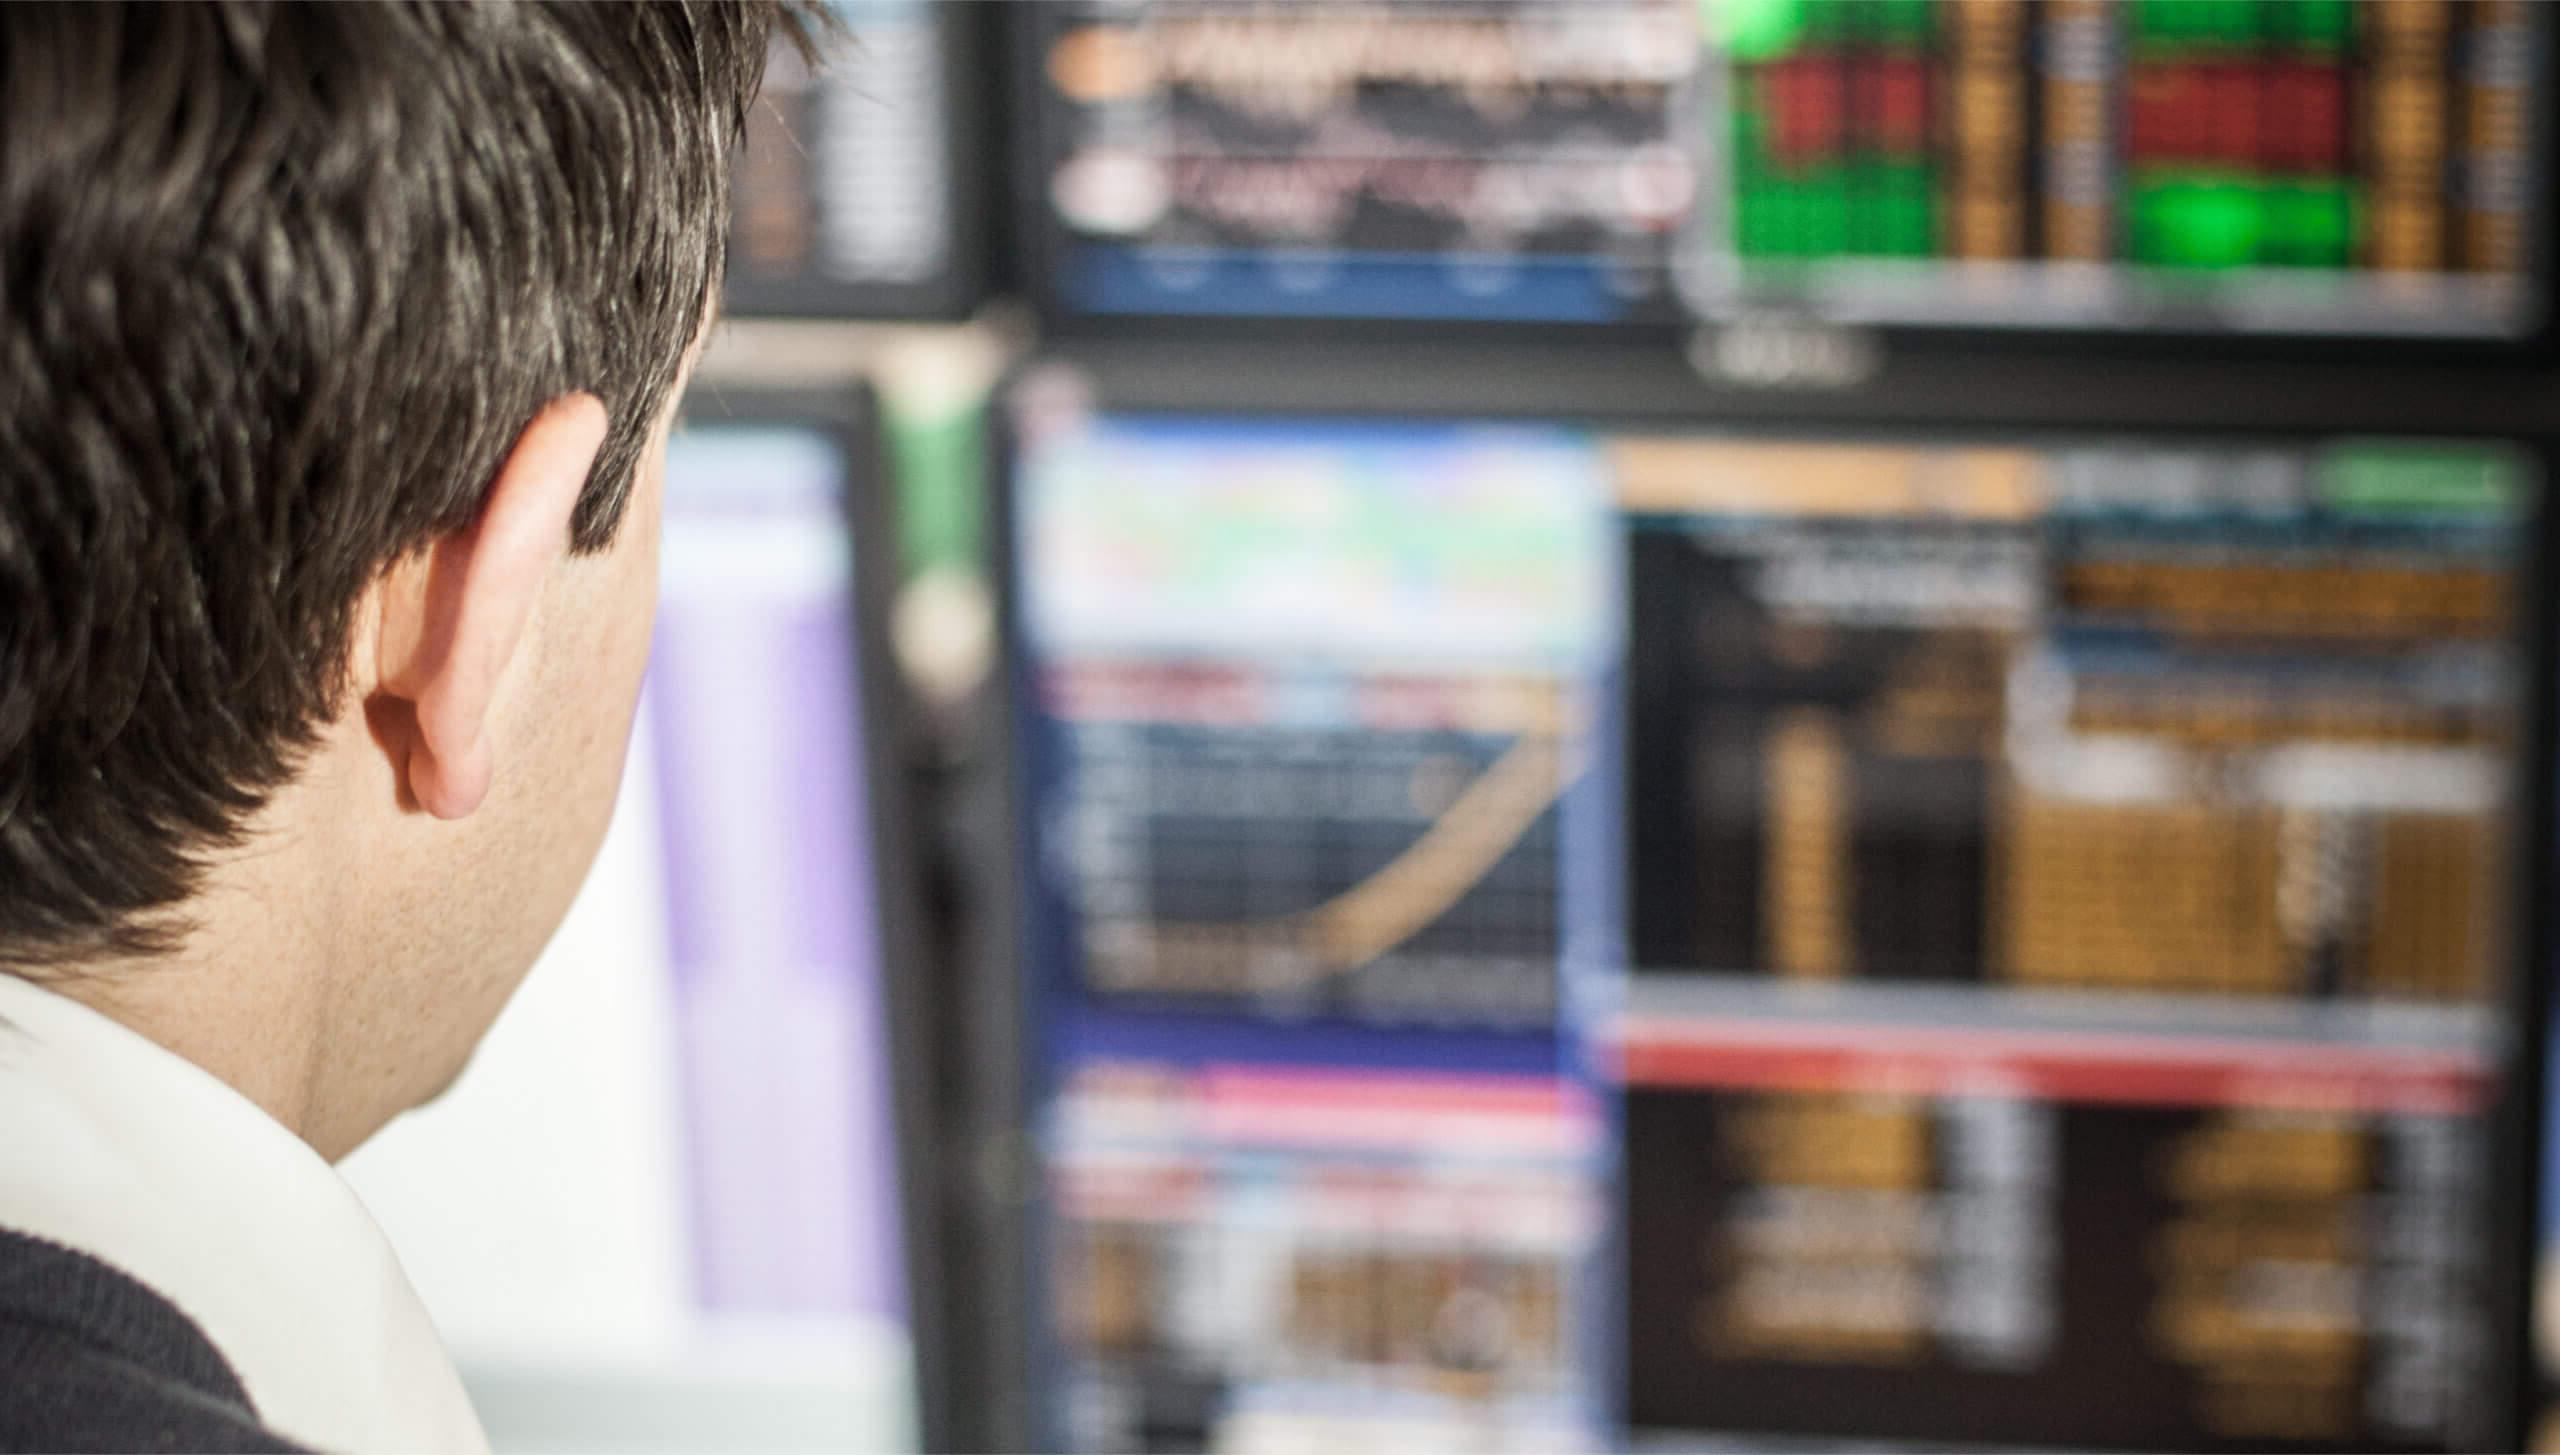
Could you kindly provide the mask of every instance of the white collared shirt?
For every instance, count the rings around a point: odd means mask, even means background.
[[[399,1455],[482,1455],[488,1445],[453,1367],[387,1241],[355,1194],[309,1145],[210,1073],[77,1002],[0,972],[0,1226],[86,1253],[156,1291],[193,1320],[238,1376],[261,1421],[283,1436],[324,1450]]]

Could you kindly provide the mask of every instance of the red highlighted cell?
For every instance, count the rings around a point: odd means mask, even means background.
[[[2130,159],[2138,163],[2193,160],[2205,155],[2211,140],[2210,123],[2213,89],[2206,67],[2194,65],[2173,65],[2138,68],[2132,80],[2128,100],[2128,146]]]
[[[2264,118],[2264,156],[2269,167],[2292,172],[2327,173],[2342,169],[2348,151],[2344,75],[2334,67],[2303,64],[2281,64],[2269,67],[2268,102]]]
[[[1923,153],[1928,147],[1930,128],[1930,95],[1927,70],[1917,58],[1893,57],[1873,62],[1873,86],[1876,147],[1888,153]]]
[[[2262,101],[2265,95],[2266,68],[2252,64],[2211,66],[2207,76],[2206,157],[2255,167],[2261,159]]]
[[[1771,66],[1764,75],[1770,110],[1770,144],[1774,159],[1783,165],[1802,166],[1840,156],[1847,112],[1847,66],[1836,58],[1815,56],[1794,58]]]

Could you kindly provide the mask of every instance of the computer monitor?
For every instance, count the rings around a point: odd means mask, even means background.
[[[1694,307],[1711,318],[1773,308],[1858,324],[2515,340],[2546,322],[2551,16],[2529,3],[2398,4],[2326,0],[2055,0],[2044,5],[1741,0],[1712,12],[1696,93],[1708,140],[1684,277]]]
[[[2067,1447],[2446,1449],[2502,1439],[2496,1290],[2522,1273],[2501,1253],[2490,1193],[2523,919],[2513,893],[2529,669],[2523,579],[2540,463],[2500,441],[2106,434],[1620,440],[1613,448],[1630,530],[1630,900],[1635,974],[1619,1039],[1625,1072],[1631,1419],[1651,1428]]]
[[[1496,1421],[1524,1446],[1571,1448],[1606,1422],[1608,1093],[1577,1026],[1614,960],[1609,796],[1588,763],[1612,711],[1613,591],[1602,476],[1566,431],[1127,415],[1025,424],[1012,487],[1024,891],[1025,1121],[1036,1140],[1029,1444],[1047,1449],[1198,1448],[1290,1439],[1330,1413],[1360,1440]]]
[[[868,400],[852,393],[774,393],[705,376],[694,384],[666,457],[662,601],[622,799],[596,868],[568,922],[452,1093],[387,1131],[350,1165],[455,1353],[497,1449],[893,1448],[939,1435],[931,1410],[934,1242],[919,1203],[933,1176],[916,1032],[914,846],[883,638],[888,521]]]
[[[788,43],[776,41],[734,172],[725,308],[734,315],[867,319],[957,318],[974,308],[986,286],[984,197],[985,94],[978,8],[914,0],[835,0],[828,8],[841,24],[814,71]]]
[[[1017,8],[1025,280],[1062,318],[1147,316],[1478,321],[1567,325],[1668,325],[1680,316],[1669,267],[1693,200],[1685,102],[1696,49],[1691,7],[1676,0],[1599,0],[1590,4],[1251,6],[1159,0],[1136,4],[1074,2]]]
[[[1334,413],[1221,409],[1053,365],[1017,389],[1003,515],[1021,920],[990,994],[1010,986],[1020,1179],[1009,1204],[1025,1316],[1003,1331],[1030,1399],[1014,1442],[1054,1448],[2472,1448],[2518,1438],[2515,1193],[2496,1125],[2517,1072],[2515,840],[2535,602],[2522,587],[2548,456],[2515,438],[2012,419],[1858,428],[1761,404],[1716,420],[1363,411],[1347,378]]]
[[[1020,27],[1029,280],[1063,322],[1143,318],[1392,319],[1614,328],[1778,320],[1895,329],[2419,339],[2502,346],[2536,338],[2547,326],[2552,16],[2525,0],[2411,4],[2324,0],[1667,0],[1266,7],[1197,0],[1028,6]]]

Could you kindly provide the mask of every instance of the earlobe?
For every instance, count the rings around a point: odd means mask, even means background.
[[[412,749],[407,764],[409,797],[428,814],[442,820],[459,820],[474,812],[485,799],[494,777],[494,766],[484,733],[463,751],[428,749],[423,741]]]
[[[407,797],[431,816],[445,820],[465,818],[484,802],[500,768],[490,729],[492,711],[508,666],[519,656],[550,570],[570,549],[570,521],[607,430],[606,412],[596,396],[580,393],[554,400],[521,434],[492,482],[473,525],[430,544],[421,569],[397,574],[384,585],[396,595],[385,603],[380,690],[406,700],[415,726],[400,765]]]

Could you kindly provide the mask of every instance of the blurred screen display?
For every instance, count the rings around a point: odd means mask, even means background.
[[[2499,1085],[2507,818],[2521,670],[2514,570],[2540,487],[2532,457],[2498,444],[2404,439],[1887,439],[1102,414],[1025,427],[1014,484],[1040,1147],[1047,1405],[1060,1443],[1081,1449],[1540,1448],[1646,1440],[1702,1448],[1787,1440],[2223,1450],[2450,1449],[2483,1439],[2494,1400],[2482,1290],[2517,1271],[2488,1245],[2486,1114]]]
[[[1507,1432],[1541,1449],[1596,1447],[1604,1425],[1604,1109],[1574,1031],[1574,979],[1607,963],[1607,883],[1573,867],[1609,859],[1599,755],[1609,628],[1603,484],[1588,453],[1562,431],[1350,425],[1316,427],[1134,418],[1070,423],[1026,441],[1018,499],[1033,836],[1037,1120],[1047,1171],[1048,1441],[1087,1450],[1275,1448],[1327,1429],[1368,1448]]]
[[[1134,5],[1080,2],[1033,8],[1042,89],[1033,110],[1040,205],[1060,235],[1055,285],[1070,307],[1089,312],[1515,319],[1592,322],[1674,318],[1670,250],[1692,205],[1690,152],[1682,131],[1697,42],[1689,8],[1677,0],[1494,4],[1402,0],[1360,5],[1245,5],[1187,0]]]
[[[1591,685],[1575,673],[1601,620],[1597,480],[1578,453],[1535,435],[1360,431],[1297,437],[1168,425],[1083,436],[1043,456],[1022,516],[1044,705],[1060,724],[1057,743],[1085,995],[1114,1003],[1179,1002],[1283,1017],[1325,1011],[1357,1019],[1545,1027],[1554,1022],[1563,920],[1564,793],[1587,746]]]
[[[1631,1283],[1634,1412],[1647,1423],[1816,1437],[2172,1450],[2434,1450],[2476,1447],[2478,1309],[2488,1262],[2469,1220],[2484,1194],[2469,1118],[2482,1108],[2479,1088],[2453,1079],[2352,1085],[2367,1064],[2345,1059],[2322,1095],[2219,1085],[2212,1070],[2141,1093],[2063,1077],[1999,1092],[1983,1090],[1985,1058],[1969,1053],[1941,1068],[1823,1077],[1735,1075],[1744,1087],[1645,1091],[1628,1102],[1631,1260],[1659,1274]],[[1882,1063],[1896,1047],[1878,1037],[1865,1054]]]
[[[688,1120],[697,1289],[712,1311],[854,1313],[902,1323],[905,1308],[881,962],[853,615],[853,549],[843,499],[849,462],[828,434],[785,427],[690,424],[669,445],[662,600],[647,700],[657,744],[673,979]]]
[[[731,312],[864,316],[926,313],[948,304],[957,286],[951,271],[958,231],[953,98],[948,91],[952,19],[929,0],[837,0],[830,8],[844,26],[815,73],[790,44],[776,40],[759,100],[751,107],[734,179],[725,304]]]
[[[2515,732],[2510,576],[2520,475],[2512,457],[2468,447],[2346,442],[2308,449],[2095,443],[2029,449],[1632,441],[1618,452],[1643,509],[1631,541],[1638,789],[1633,908],[1637,965],[1864,984],[2029,986],[2333,1004],[2476,1004],[2490,992],[2496,846]]]
[[[1396,0],[1320,6],[1153,0],[1041,6],[1031,28],[1040,78],[1032,149],[1058,299],[1079,313],[1481,319],[1592,324],[1803,315],[1847,324],[2503,338],[2532,333],[2546,312],[2537,259],[2548,16],[2524,0],[1816,0]]]
[[[1984,447],[1628,440],[1617,445],[1631,515],[1631,844],[1637,1025],[1628,1040],[1630,1261],[1667,1274],[1633,1285],[1633,1413],[1641,1423],[2155,1448],[2439,1448],[2464,1441],[2484,1344],[2484,1194],[2506,880],[2500,865],[2519,686],[2512,575],[2529,475],[2496,447],[2347,440],[2310,447],[2127,441]]]
[[[1494,1446],[1544,1450],[1599,1449],[1591,1312],[1607,1294],[1595,1265],[1607,1215],[1593,1174],[1603,1125],[1584,1092],[1553,1076],[1396,1068],[1346,1069],[1293,1059],[1178,1065],[1114,1055],[1074,1062],[1053,1106],[1048,1141],[1050,1336],[1065,1375],[1054,1414],[1073,1449],[1303,1449],[1312,1438],[1370,1450]]]
[[[1901,0],[1739,0],[1720,9],[1702,77],[1702,110],[1718,175],[1701,192],[1695,283],[1704,312],[1789,304],[1849,322],[2498,336],[2528,329],[2543,313],[2533,265],[2543,15],[2524,0],[2358,4],[2342,0],[2069,0],[1986,4]]]

